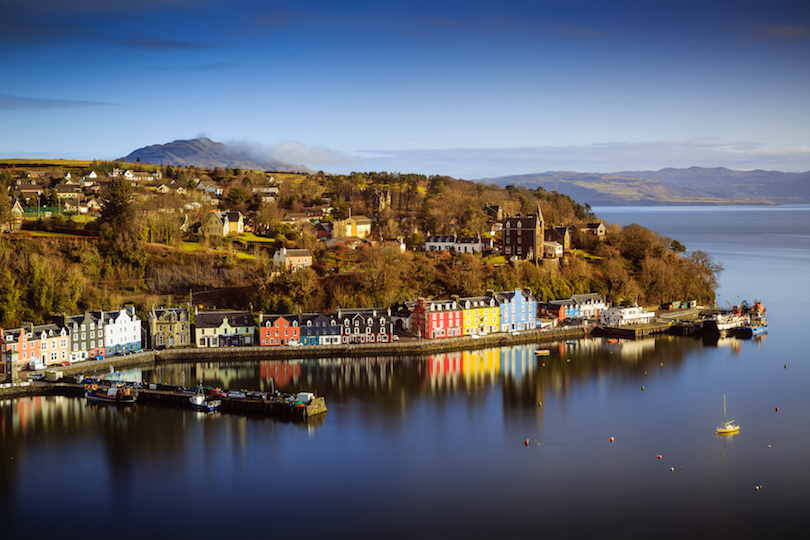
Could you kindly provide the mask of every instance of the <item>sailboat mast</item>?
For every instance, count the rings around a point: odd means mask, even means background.
[[[725,425],[726,419],[726,396],[724,393],[723,399],[724,403],[723,410],[723,419]]]

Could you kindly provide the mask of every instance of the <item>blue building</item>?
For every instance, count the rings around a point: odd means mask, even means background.
[[[500,320],[500,332],[509,332],[527,330],[532,330],[537,328],[537,301],[530,289],[516,289],[513,291],[507,291],[495,293],[491,292],[486,293],[494,297],[499,306]]]
[[[302,314],[300,317],[300,337],[302,345],[333,345],[340,344],[341,340],[341,327],[335,314]]]

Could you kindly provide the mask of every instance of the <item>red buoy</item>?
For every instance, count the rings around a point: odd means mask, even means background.
[[[530,440],[526,439],[525,444],[525,446],[529,446],[529,441]]]
[[[613,443],[614,441],[614,437],[610,437],[610,442]]]
[[[662,459],[662,455],[658,454],[660,455],[657,455],[657,459]]]
[[[777,413],[779,411],[779,407],[776,407],[775,410]]]

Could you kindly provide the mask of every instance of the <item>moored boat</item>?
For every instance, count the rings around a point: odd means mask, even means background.
[[[724,393],[723,398],[724,405],[723,406],[723,421],[721,425],[716,428],[716,435],[724,435],[731,434],[739,432],[740,428],[734,420],[726,420],[726,396]]]
[[[705,333],[717,335],[723,337],[737,331],[737,329],[741,328],[748,322],[749,318],[735,313],[718,313],[707,318],[702,321],[702,329]]]
[[[763,315],[752,315],[749,321],[737,330],[737,336],[743,338],[750,338],[762,335],[768,332],[768,325],[767,321]]]
[[[204,393],[201,387],[198,388],[194,395],[189,397],[189,401],[194,409],[207,412],[212,412],[218,409],[222,403],[220,399],[216,399]]]
[[[85,383],[85,397],[88,402],[101,403],[121,404],[126,405],[136,403],[138,395],[137,389],[130,383],[100,378],[102,379],[88,379]]]

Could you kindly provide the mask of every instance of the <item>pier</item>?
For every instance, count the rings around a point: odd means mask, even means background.
[[[269,417],[282,420],[305,421],[321,416],[328,411],[323,397],[316,397],[307,404],[296,404],[293,400],[293,396],[279,394],[260,397],[233,397],[227,396],[217,397],[221,402],[218,412]],[[137,404],[144,403],[180,408],[191,409],[189,398],[194,395],[195,389],[158,385],[150,385],[137,389],[138,395]],[[84,397],[84,385],[80,383],[60,382],[37,382],[32,385],[43,394],[55,394],[76,397]],[[116,406],[114,403],[106,406]]]

